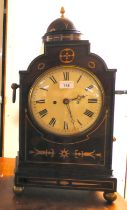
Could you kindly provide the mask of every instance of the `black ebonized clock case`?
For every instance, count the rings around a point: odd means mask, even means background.
[[[116,178],[113,177],[112,172],[112,156],[113,134],[114,105],[115,85],[115,79],[116,69],[108,69],[103,59],[97,55],[90,52],[90,43],[86,40],[64,40],[62,41],[57,41],[45,42],[44,49],[44,54],[37,57],[31,62],[27,70],[28,71],[20,71],[19,98],[19,152],[16,159],[15,178],[15,186],[20,187],[34,186],[37,187],[46,187],[70,189],[95,190],[95,191],[114,192],[116,191]],[[81,141],[73,141],[73,137],[71,137],[71,143],[55,141],[56,136],[40,131],[33,122],[29,114],[28,105],[28,94],[30,89],[34,82],[42,73],[50,68],[57,66],[65,65],[66,62],[66,65],[77,66],[84,68],[96,75],[96,76],[100,81],[103,86],[105,94],[103,114],[100,120],[99,124],[95,125],[93,130],[90,131],[82,137]],[[74,53],[67,57],[62,59],[61,54],[63,52],[68,52]],[[66,151],[70,153],[69,157],[66,156]]]

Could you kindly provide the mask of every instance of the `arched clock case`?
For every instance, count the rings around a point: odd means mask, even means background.
[[[90,52],[90,45],[88,40],[79,40],[80,34],[74,29],[69,30],[60,28],[62,21],[70,21],[62,16],[59,20],[59,30],[57,29],[53,32],[49,30],[43,38],[44,42],[44,53],[33,60],[28,67],[27,71],[20,71],[20,85],[13,84],[13,100],[15,100],[15,91],[19,86],[19,151],[16,160],[14,191],[18,192],[22,191],[24,187],[47,187],[69,189],[91,190],[104,192],[104,196],[107,200],[112,201],[116,199],[114,192],[116,191],[116,179],[112,174],[112,156],[113,134],[114,105],[115,85],[115,79],[116,69],[108,69],[106,64],[102,58],[97,55]],[[52,23],[57,27],[57,21]],[[59,39],[61,33],[63,37]],[[58,40],[55,39],[57,34]]]

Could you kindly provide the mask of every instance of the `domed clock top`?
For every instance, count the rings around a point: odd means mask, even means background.
[[[81,35],[80,31],[76,30],[76,28],[72,21],[71,21],[68,19],[64,17],[64,15],[65,11],[63,7],[61,7],[61,12],[60,10],[61,16],[62,17],[58,18],[51,23],[47,29],[46,33],[43,37],[43,41],[45,42],[46,41],[53,41],[60,40],[58,41],[67,40],[78,40],[80,39],[80,35]]]

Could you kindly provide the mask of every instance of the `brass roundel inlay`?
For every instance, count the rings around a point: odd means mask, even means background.
[[[94,69],[96,67],[96,63],[93,61],[89,61],[88,63],[88,67],[92,69]]]
[[[61,62],[66,64],[71,63],[74,59],[75,55],[74,50],[73,50],[70,48],[66,48],[62,50],[61,49],[59,56],[59,58]]]
[[[45,64],[43,63],[39,63],[38,66],[38,70],[43,70],[45,66]]]

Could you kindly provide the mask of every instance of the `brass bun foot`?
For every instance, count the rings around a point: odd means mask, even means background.
[[[106,192],[104,192],[103,195],[104,199],[109,202],[111,203],[117,199],[117,195],[116,192],[110,192],[112,193]]]
[[[19,194],[19,195],[23,193],[24,189],[24,187],[14,186],[13,187],[13,191],[15,194]]]

